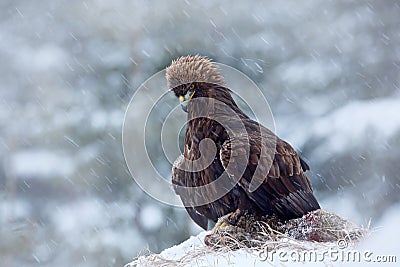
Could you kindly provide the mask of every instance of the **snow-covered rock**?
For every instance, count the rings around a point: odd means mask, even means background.
[[[321,243],[306,241],[288,240],[277,243],[271,241],[271,245],[277,246],[272,250],[264,249],[244,248],[236,250],[231,250],[228,248],[216,250],[205,245],[204,238],[210,232],[201,232],[199,235],[190,237],[189,239],[180,244],[167,249],[158,254],[153,254],[146,256],[140,256],[132,262],[126,265],[126,267],[163,266],[217,266],[221,267],[228,266],[278,266],[295,265],[304,266],[304,263],[309,263],[322,265],[347,262],[352,263],[367,262],[364,259],[364,251],[357,250],[356,246],[352,245],[333,242]]]
[[[153,254],[140,256],[125,267],[140,266],[264,266],[293,264],[297,265],[307,263],[317,264],[364,263],[373,261],[376,256],[363,246],[359,248],[359,242],[369,232],[332,213],[318,209],[302,217],[284,222],[270,218],[262,219],[262,221],[251,221],[251,217],[246,218],[247,224],[246,229],[234,226],[219,227],[215,230],[201,233],[192,237],[180,244],[167,249],[158,254]],[[315,237],[320,240],[325,240],[330,242],[315,242]]]

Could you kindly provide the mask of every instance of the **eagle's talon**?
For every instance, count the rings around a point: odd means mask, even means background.
[[[226,227],[232,225],[230,224],[225,221],[224,221],[219,225],[219,229],[220,228]]]
[[[218,229],[232,225],[234,225],[230,222],[229,217],[234,213],[229,213],[219,218],[217,222],[211,231],[213,233],[215,233]]]

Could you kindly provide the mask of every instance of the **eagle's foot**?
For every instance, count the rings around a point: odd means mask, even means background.
[[[212,229],[211,232],[214,233],[219,229],[231,225],[228,220],[228,217],[233,213],[229,213],[225,215],[221,217],[220,217],[215,225]]]
[[[219,218],[213,229],[211,230],[213,234],[214,233],[218,230],[218,229],[229,226],[236,226],[241,216],[245,214],[246,213],[239,209],[238,209],[233,212],[227,214]]]

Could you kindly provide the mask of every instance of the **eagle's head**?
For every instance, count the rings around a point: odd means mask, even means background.
[[[199,97],[207,97],[207,89],[210,89],[210,85],[215,85],[224,87],[225,83],[221,74],[219,73],[217,65],[213,63],[210,59],[197,55],[193,56],[189,56],[181,57],[173,61],[170,66],[166,68],[166,76],[168,87],[179,99],[184,110],[187,111],[187,104],[192,98]]]

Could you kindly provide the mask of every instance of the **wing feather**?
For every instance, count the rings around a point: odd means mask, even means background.
[[[241,175],[239,183],[245,190],[246,194],[263,210],[267,213],[275,214],[285,219],[300,217],[308,212],[319,208],[319,205],[313,194],[311,184],[304,171],[309,169],[309,166],[301,159],[293,148],[286,142],[278,138],[271,132],[263,129],[263,134],[262,139],[260,132],[249,131],[248,138],[243,138],[229,139],[222,145],[220,153],[220,159],[224,167],[228,174],[235,177]],[[254,177],[256,167],[261,168],[270,168],[267,172],[260,171],[264,174],[261,185],[254,191],[249,191],[249,185],[254,178],[259,179],[259,177]],[[266,142],[265,147],[270,148],[276,146],[270,161],[268,156],[260,159],[262,142]],[[245,173],[241,174],[234,168],[227,169],[227,166],[233,162],[233,166],[238,167],[246,161],[247,167]],[[250,147],[249,155],[247,161],[242,158],[246,154],[244,148],[247,143]]]
[[[195,223],[205,230],[207,230],[208,226],[208,219],[204,216],[197,212],[194,208],[190,207],[185,207],[187,212],[188,212],[189,216],[192,218]]]

